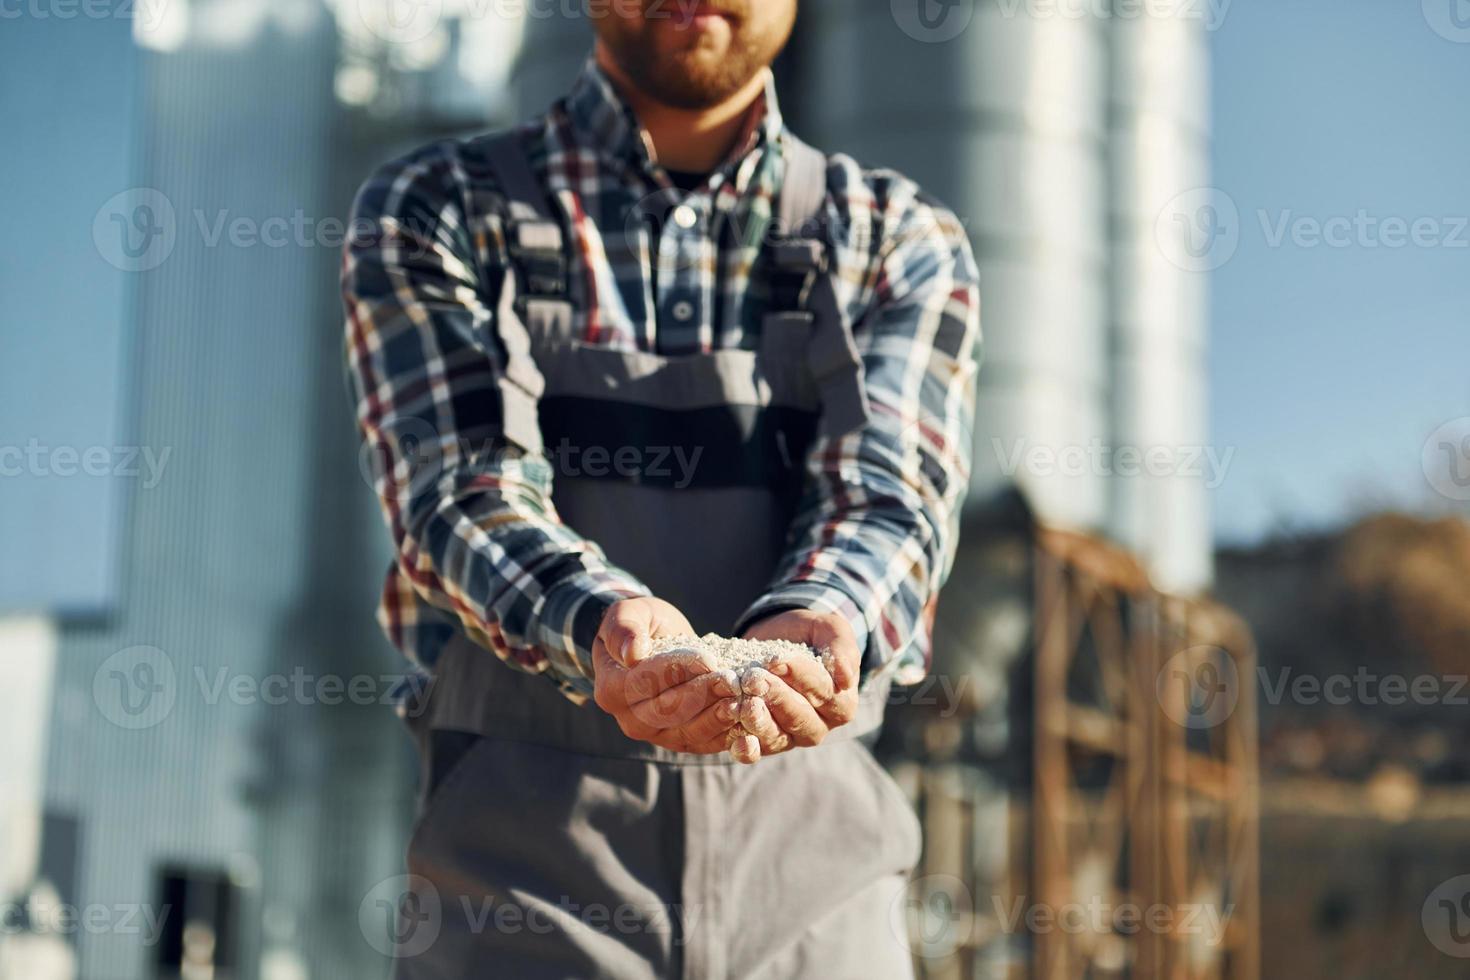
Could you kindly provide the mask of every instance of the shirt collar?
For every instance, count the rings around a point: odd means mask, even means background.
[[[655,169],[651,138],[638,122],[635,114],[593,57],[589,56],[564,103],[568,119],[579,141],[611,161],[651,174]],[[739,173],[746,173],[752,168],[741,165],[758,150],[775,142],[779,137],[784,125],[776,94],[773,73],[764,68],[764,93],[756,100],[747,116],[746,126],[720,171],[736,167]]]

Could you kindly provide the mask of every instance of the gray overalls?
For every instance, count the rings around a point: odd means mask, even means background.
[[[414,909],[432,933],[404,942],[395,975],[402,980],[437,978],[798,978],[890,980],[912,976],[903,927],[903,892],[920,847],[919,823],[901,792],[859,740],[881,725],[885,683],[865,688],[858,718],[815,748],[798,749],[742,767],[727,757],[679,754],[627,738],[596,705],[573,705],[547,679],[515,671],[461,635],[442,654],[425,700],[407,711],[424,756],[427,790],[407,853]],[[770,583],[796,503],[805,451],[816,433],[840,436],[867,418],[859,360],[814,241],[787,238],[766,247],[776,309],[763,320],[760,351],[725,350],[675,357],[591,347],[572,336],[570,308],[561,294],[562,228],[512,135],[501,134],[486,148],[508,200],[508,241],[517,275],[505,282],[497,326],[510,363],[500,386],[507,437],[523,445],[665,445],[671,438],[703,447],[701,480],[680,489],[653,478],[555,477],[554,502],[563,520],[686,614],[697,629],[725,632]],[[825,158],[791,138],[782,144],[781,230],[803,228],[825,200]]]

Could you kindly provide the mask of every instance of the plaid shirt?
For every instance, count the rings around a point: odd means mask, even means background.
[[[561,521],[551,501],[552,468],[544,455],[523,453],[500,437],[498,399],[490,396],[506,358],[491,329],[506,254],[500,214],[482,204],[497,189],[472,140],[439,142],[378,170],[359,191],[343,271],[348,373],[374,482],[397,554],[382,597],[380,620],[393,644],[429,671],[443,645],[458,629],[521,670],[548,672],[574,701],[591,693],[591,646],[602,611],[620,598],[649,594],[643,585]],[[826,214],[838,300],[851,316],[872,409],[868,425],[836,441],[818,439],[807,457],[804,495],[773,583],[735,628],[792,606],[841,613],[851,625],[864,654],[864,676],[892,671],[898,684],[917,682],[928,667],[933,601],[952,564],[969,467],[979,335],[978,275],[964,230],[954,216],[893,170],[864,169],[848,156],[829,157]],[[766,286],[751,272],[781,178],[780,154],[771,150],[784,127],[770,78],[732,154],[702,188],[683,194],[653,158],[650,141],[605,75],[590,61],[567,97],[521,130],[532,166],[571,230],[568,280],[578,334],[588,343],[668,354],[757,347]],[[686,204],[698,218],[692,227],[650,232],[628,225],[630,209]]]

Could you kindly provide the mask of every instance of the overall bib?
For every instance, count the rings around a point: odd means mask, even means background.
[[[618,978],[901,980],[912,975],[904,928],[903,893],[920,848],[920,827],[902,792],[874,760],[863,740],[881,725],[886,683],[864,688],[858,717],[814,748],[800,748],[743,767],[727,757],[681,754],[629,739],[595,704],[574,705],[546,679],[512,669],[461,635],[443,651],[424,702],[409,706],[410,723],[421,748],[426,788],[407,854],[414,908],[435,918],[427,942],[405,943],[394,974],[401,980],[453,978]],[[560,227],[512,137],[497,136],[491,154],[508,199],[516,283],[505,285],[497,329],[511,358],[502,387],[508,436],[529,445],[701,447],[699,480],[685,487],[655,474],[620,480],[557,474],[552,494],[563,520],[686,614],[697,630],[727,631],[770,582],[795,507],[805,449],[818,431],[840,435],[866,416],[858,358],[809,242],[781,242],[771,247],[776,277],[790,272],[791,294],[764,318],[759,351],[725,350],[673,357],[588,346],[572,335],[568,306],[557,297]],[[826,188],[822,155],[793,141],[782,145],[787,167],[780,208],[785,228],[816,211]]]

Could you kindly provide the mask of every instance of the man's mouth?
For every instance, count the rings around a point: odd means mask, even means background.
[[[700,29],[712,27],[719,22],[723,21],[733,24],[736,18],[735,14],[727,9],[722,9],[716,4],[707,0],[675,0],[673,7],[674,20],[677,27]]]

